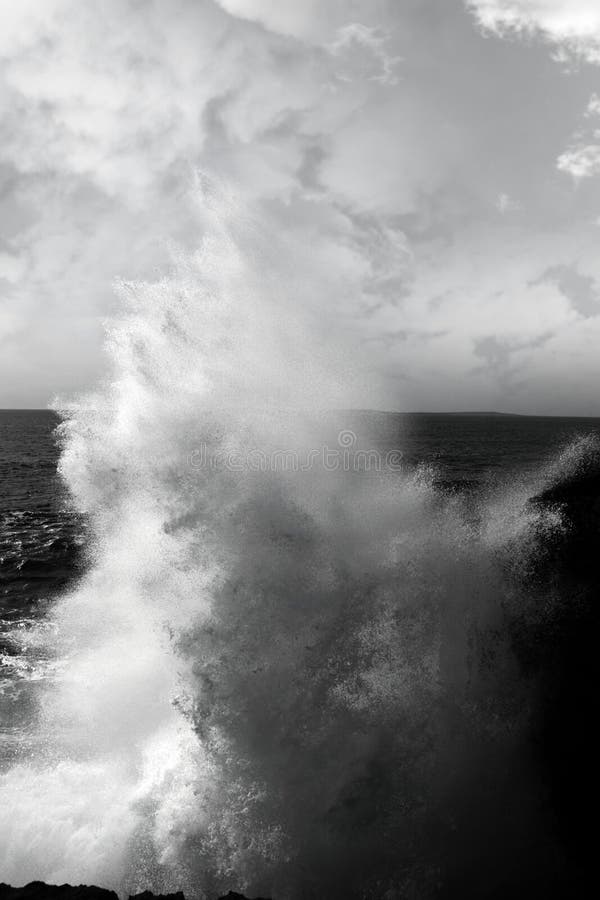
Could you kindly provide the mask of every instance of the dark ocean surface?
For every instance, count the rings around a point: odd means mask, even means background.
[[[0,547],[1,609],[4,617],[19,616],[39,602],[49,598],[67,582],[77,561],[83,537],[82,521],[69,506],[68,499],[57,474],[58,449],[54,433],[59,418],[50,411],[0,410]]]
[[[69,504],[68,498],[57,474],[58,450],[54,432],[59,420],[53,412],[33,410],[0,410],[0,757],[10,757],[20,737],[20,722],[27,716],[29,692],[32,685],[46,677],[50,663],[42,648],[28,640],[29,629],[42,616],[52,600],[77,574],[84,544],[85,524]]]
[[[442,487],[462,489],[501,486],[511,479],[535,477],[542,467],[578,439],[593,434],[600,435],[600,418],[527,416],[486,413],[411,413],[405,414],[365,411],[348,414],[353,427],[365,445],[378,446],[382,451],[400,450],[407,468],[421,465],[433,467],[435,481]]]

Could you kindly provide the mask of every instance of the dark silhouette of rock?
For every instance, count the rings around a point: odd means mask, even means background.
[[[46,884],[37,880],[19,888],[0,883],[0,900],[118,900],[117,894],[112,891],[94,886],[81,885],[75,886],[64,884],[59,886]]]
[[[244,895],[231,891],[228,894],[218,899],[220,900],[247,900]],[[254,900],[266,900],[266,898],[254,898]]]
[[[118,900],[117,894],[112,891],[94,886],[81,885],[75,886],[64,884],[59,886],[46,884],[37,880],[19,888],[0,883],[0,900]],[[185,900],[184,894],[180,892],[156,895],[149,891],[146,891],[130,896],[129,900]],[[242,895],[231,891],[219,900],[248,900]],[[255,900],[265,900],[265,898],[255,898]]]
[[[140,893],[129,896],[129,900],[185,900],[184,894],[181,891],[169,894],[159,895],[155,895],[150,891],[147,890]]]
[[[598,600],[600,592],[600,447],[594,444],[575,466],[531,501],[540,509],[559,509],[565,527],[552,536],[544,536],[533,572],[534,583],[542,607],[548,597],[559,601],[554,613],[533,627],[523,620],[514,641],[525,672],[534,672],[539,686],[539,699],[532,737],[536,768],[541,772],[552,809],[555,833],[559,835],[567,861],[570,883],[556,890],[556,896],[585,896],[587,883],[593,884],[596,849],[593,829],[589,828],[590,793],[597,766],[597,748],[589,718],[596,704],[596,673],[598,618]]]

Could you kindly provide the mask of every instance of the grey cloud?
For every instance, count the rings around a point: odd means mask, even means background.
[[[446,330],[435,330],[431,331],[416,329],[399,329],[389,332],[383,332],[366,340],[380,344],[388,350],[399,344],[411,340],[424,343],[438,339],[447,336],[449,332]]]
[[[546,283],[555,284],[563,295],[568,299],[575,311],[585,318],[591,318],[600,314],[600,284],[592,277],[581,274],[575,267],[566,265],[551,266],[536,280],[532,284],[542,284]]]
[[[474,351],[475,355],[482,358],[490,368],[494,369],[505,370],[508,368],[511,351],[508,345],[505,341],[501,341],[494,336],[488,336],[483,338],[475,339],[474,344]]]
[[[484,366],[477,367],[473,370],[473,374],[491,373],[507,391],[513,392],[524,385],[526,380],[524,360],[514,360],[514,353],[525,350],[534,350],[541,347],[554,336],[552,332],[547,332],[527,340],[500,338],[492,334],[481,338],[476,338],[473,342],[474,355],[484,361]]]

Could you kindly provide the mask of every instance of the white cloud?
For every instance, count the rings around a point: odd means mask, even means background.
[[[353,81],[360,79],[392,85],[397,82],[396,67],[401,61],[401,57],[390,57],[386,51],[386,38],[375,29],[356,23],[352,23],[339,29],[335,40],[328,46],[332,53],[345,63],[345,70],[338,67],[336,75],[341,80]]]
[[[509,193],[502,192],[497,197],[495,205],[497,210],[503,215],[511,212],[515,212],[521,209],[520,203],[508,194]]]
[[[349,23],[358,21],[367,24],[374,20],[380,20],[386,5],[382,0],[303,0],[235,0],[217,0],[224,9],[233,16],[258,23],[267,29],[280,34],[320,44],[332,39],[336,30]]]
[[[600,116],[600,97],[595,92],[589,100],[585,115],[588,118]]]
[[[466,390],[475,361],[472,343],[493,334],[511,357],[545,352],[533,344],[552,322],[570,314],[562,297],[553,295],[547,311],[522,281],[530,271],[517,266],[514,282],[494,293],[499,257],[506,256],[511,228],[546,219],[536,199],[553,175],[553,158],[565,143],[550,144],[545,170],[534,157],[531,128],[544,137],[560,103],[530,126],[536,96],[521,107],[515,73],[497,58],[489,63],[480,33],[449,3],[384,0],[105,0],[0,0],[0,102],[4,112],[0,136],[0,223],[3,325],[15,348],[0,355],[0,384],[5,392],[18,373],[20,401],[81,385],[100,364],[99,321],[114,309],[113,278],[153,278],[169,263],[168,242],[193,248],[200,234],[185,198],[197,169],[216,176],[250,204],[266,230],[284,234],[295,245],[301,282],[310,280],[314,304],[349,319],[371,349],[374,372],[381,361],[380,342],[384,343],[390,407],[404,402],[394,386],[408,367],[415,385],[448,362],[447,389]],[[462,236],[475,222],[484,235],[497,226],[477,267],[468,262],[472,247]],[[481,23],[505,33],[505,25],[492,11],[524,4],[478,4]],[[503,324],[511,318],[532,345],[528,351]],[[443,236],[439,259],[421,252]],[[430,309],[428,303],[447,289],[453,299]],[[497,216],[514,210],[517,196],[522,208],[519,216]],[[575,193],[558,185],[558,208],[563,196]],[[556,219],[564,239],[562,206]],[[588,110],[590,121],[597,111],[592,98]],[[433,8],[441,27],[431,28]],[[581,144],[594,146],[593,134]]]
[[[571,175],[574,179],[579,180],[593,176],[600,175],[600,144],[581,144],[570,148],[558,157],[557,166],[559,170]]]
[[[230,69],[213,67],[207,80],[205,66],[214,62],[214,49],[223,36],[226,26],[223,15],[210,14],[210,4],[202,4],[202,15],[194,14],[193,7],[178,0],[172,4],[172,16],[166,16],[163,3],[149,4],[143,22],[132,3],[107,2],[101,11],[90,4],[64,1],[52,4],[44,20],[15,19],[14,26],[22,38],[15,48],[5,39],[2,66],[8,113],[4,123],[0,158],[24,173],[52,173],[84,176],[108,193],[139,203],[156,179],[181,157],[198,151],[203,135],[200,118],[204,107],[216,93],[233,89]],[[178,14],[185,17],[186,34]]]
[[[0,51],[0,72],[5,110],[0,158],[23,174],[74,175],[90,180],[102,191],[135,206],[143,205],[167,174],[182,163],[201,164],[209,140],[221,126],[239,178],[246,146],[255,145],[275,174],[286,171],[290,186],[308,140],[321,140],[364,106],[375,91],[395,82],[397,59],[387,51],[385,31],[346,19],[357,4],[339,0],[324,18],[336,25],[331,34],[319,24],[323,18],[319,4],[229,2],[220,6],[209,0],[155,0],[145,6],[143,17],[137,3],[108,0],[101,8],[89,2],[54,0],[41,12],[39,3],[26,4],[20,16],[8,0],[0,0],[4,30]],[[221,6],[244,17],[310,22],[321,32],[320,44],[309,47],[278,34],[260,32],[238,19],[234,28]]]
[[[0,252],[0,278],[12,283],[19,281],[23,275],[25,270],[25,261],[23,257],[9,253]]]
[[[595,0],[466,0],[467,6],[473,11],[482,27],[503,36],[509,34],[536,35],[554,45],[565,54],[581,58],[593,63],[600,63],[600,4]]]
[[[110,285],[114,277],[152,277],[168,257],[164,246],[171,240],[187,243],[199,239],[184,198],[197,167],[232,183],[234,191],[256,203],[286,204],[293,212],[286,223],[290,233],[303,231],[305,217],[320,231],[320,254],[330,254],[329,267],[356,272],[355,305],[359,309],[363,290],[372,290],[375,277],[369,254],[370,226],[336,213],[335,204],[356,206],[353,184],[366,182],[371,161],[357,156],[351,168],[332,138],[361,118],[379,94],[396,86],[397,58],[390,52],[383,23],[368,24],[372,3],[335,2],[324,11],[321,4],[219,4],[210,0],[152,0],[142,6],[133,0],[27,2],[19,6],[0,0],[0,99],[5,110],[0,143],[0,166],[10,172],[8,196],[24,221],[13,238],[15,250],[30,262],[26,268],[10,257],[0,261],[0,269],[13,284],[5,302],[25,333],[35,334],[51,314],[53,338],[62,346],[75,318],[92,341],[97,340],[98,318],[113,306]],[[31,383],[51,351],[36,353],[21,346],[21,356],[29,362]],[[372,119],[374,144],[388,145],[387,120]],[[319,179],[322,160],[336,183],[335,194]],[[7,355],[0,362],[0,381],[6,385],[11,377]],[[312,190],[305,186],[310,160],[316,160]],[[363,10],[366,24],[358,24],[348,15]],[[347,195],[337,170],[344,172],[351,190]],[[247,21],[265,18],[266,30]],[[0,235],[12,224],[0,217]],[[50,391],[60,388],[50,381],[43,386]],[[28,378],[23,378],[23,392],[29,391]]]
[[[576,134],[570,147],[560,155],[557,161],[557,167],[559,171],[570,175],[577,181],[595,176],[600,174],[600,130],[587,126]],[[590,99],[584,114],[584,119],[591,120],[592,126],[596,124],[595,120],[600,116],[600,97],[594,93]]]

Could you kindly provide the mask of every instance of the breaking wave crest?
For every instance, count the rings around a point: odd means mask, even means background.
[[[61,471],[76,505],[90,520],[87,574],[49,611],[38,636],[54,661],[50,682],[40,686],[25,753],[0,778],[0,865],[4,881],[91,882],[123,891],[181,889],[198,898],[232,887],[279,899],[332,896],[428,898],[468,860],[482,871],[501,864],[497,850],[500,831],[506,855],[532,852],[527,843],[541,800],[522,752],[535,700],[535,682],[523,674],[510,634],[514,621],[547,619],[560,599],[531,575],[548,535],[561,530],[560,505],[535,506],[529,499],[562,472],[559,462],[534,485],[516,484],[475,500],[438,492],[428,470],[360,472],[313,467],[302,472],[190,465],[199,445],[224,454],[242,448],[307,451],[329,440],[326,406],[351,406],[347,357],[323,335],[319,313],[286,292],[285,251],[266,243],[252,224],[226,210],[216,201],[204,208],[202,247],[194,256],[175,255],[172,272],[157,283],[120,285],[125,310],[109,331],[112,373],[100,391],[63,409]],[[568,469],[587,451],[585,446],[569,450]]]

